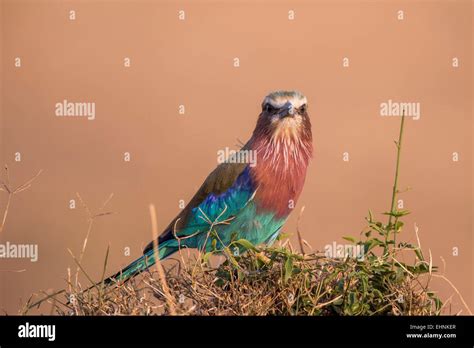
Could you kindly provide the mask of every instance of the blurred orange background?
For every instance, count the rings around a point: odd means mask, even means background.
[[[423,250],[458,289],[472,309],[473,291],[472,70],[472,1],[464,1],[176,1],[43,1],[3,0],[1,4],[1,74],[0,163],[8,164],[12,185],[19,185],[43,169],[31,188],[14,196],[0,242],[39,244],[39,261],[0,259],[0,308],[14,315],[33,292],[64,288],[67,267],[76,268],[66,248],[79,255],[87,229],[86,215],[79,202],[70,210],[70,201],[78,191],[92,211],[97,211],[112,192],[114,196],[106,208],[115,214],[96,219],[84,257],[84,268],[97,280],[100,276],[106,249],[110,244],[109,274],[138,257],[151,238],[148,204],[155,203],[161,229],[179,212],[179,200],[188,201],[217,162],[217,152],[250,138],[264,95],[275,89],[298,89],[308,97],[316,150],[302,195],[283,232],[295,233],[296,219],[302,206],[306,206],[300,225],[303,236],[317,251],[347,235],[357,236],[364,228],[368,208],[378,214],[390,209],[396,151],[393,141],[398,136],[400,117],[380,117],[380,103],[390,100],[421,103],[420,120],[406,120],[399,187],[413,189],[400,195],[410,212],[399,240],[416,243],[414,224],[418,226]],[[55,117],[55,104],[66,99],[73,102],[96,102],[96,119]],[[435,279],[431,285],[445,300],[455,293],[447,283]],[[456,294],[450,302],[452,312],[468,313]],[[5,210],[7,195],[0,191],[0,214]],[[459,58],[459,67],[451,65],[454,57]],[[130,152],[130,162],[124,161],[124,152]],[[14,66],[16,57],[21,58],[21,67]],[[185,11],[185,21],[179,18],[179,10]],[[179,105],[185,106],[185,115],[179,114]],[[398,20],[399,10],[404,11],[404,20]],[[349,153],[349,161],[343,161],[343,152]],[[459,161],[453,161],[453,152],[459,153]],[[69,20],[71,10],[75,12],[76,20]],[[21,162],[15,161],[16,152],[21,153]],[[240,66],[234,67],[234,58],[239,58]],[[294,20],[289,20],[289,11],[294,11]],[[131,67],[123,66],[128,56]],[[342,66],[346,56],[350,66]],[[128,246],[132,254],[123,255]]]

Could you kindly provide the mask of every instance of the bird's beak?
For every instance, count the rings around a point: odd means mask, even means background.
[[[289,102],[287,102],[281,109],[280,113],[279,114],[280,118],[282,119],[286,117],[294,117],[296,112],[296,111],[293,105]]]

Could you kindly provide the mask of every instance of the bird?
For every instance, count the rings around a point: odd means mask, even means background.
[[[313,154],[311,122],[308,113],[307,98],[299,91],[283,91],[270,92],[263,100],[255,128],[250,138],[232,159],[219,164],[208,176],[184,209],[173,219],[156,240],[149,243],[143,251],[143,255],[115,274],[105,280],[106,285],[112,282],[124,282],[144,271],[156,263],[156,258],[162,260],[176,252],[181,248],[194,248],[205,252],[221,250],[236,240],[243,238],[254,245],[266,244],[271,245],[276,239],[301,194],[304,184],[308,166]],[[235,161],[244,158],[250,153],[254,153],[255,162]]]

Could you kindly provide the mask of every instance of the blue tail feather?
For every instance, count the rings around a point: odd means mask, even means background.
[[[142,256],[131,263],[120,271],[103,281],[105,284],[109,284],[113,282],[113,281],[122,282],[126,281],[138,274],[144,271],[156,263],[156,259],[154,249],[146,251]],[[163,243],[159,245],[158,250],[158,256],[161,261],[178,250],[178,247],[173,245],[174,240],[170,240]]]

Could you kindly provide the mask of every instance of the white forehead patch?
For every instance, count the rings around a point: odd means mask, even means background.
[[[288,102],[290,102],[296,109],[303,105],[307,103],[306,97],[297,91],[278,91],[272,93],[265,97],[263,104],[264,106],[267,102],[276,108],[280,108]]]

